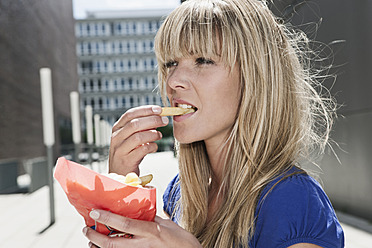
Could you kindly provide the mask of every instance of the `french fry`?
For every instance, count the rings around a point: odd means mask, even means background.
[[[195,110],[191,108],[187,108],[173,107],[163,107],[160,116],[167,116],[184,115],[190,113],[196,112],[195,111]]]
[[[150,174],[143,176],[139,177],[141,180],[141,186],[144,186],[151,182],[153,178],[153,175],[151,174]]]

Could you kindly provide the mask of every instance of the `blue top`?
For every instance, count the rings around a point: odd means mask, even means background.
[[[294,172],[302,172],[295,168],[286,173],[287,177],[281,176],[266,186],[262,192],[255,212],[256,220],[255,231],[252,239],[249,244],[251,248],[285,248],[298,243],[311,243],[326,248],[344,248],[344,235],[329,199],[317,181],[305,173],[299,173],[291,175]],[[173,221],[177,223],[179,218],[179,213],[172,217],[173,210],[176,206],[175,204],[180,197],[180,193],[179,174],[169,184],[163,196],[164,206],[164,211],[170,215]],[[278,183],[264,200],[264,195],[277,183]]]

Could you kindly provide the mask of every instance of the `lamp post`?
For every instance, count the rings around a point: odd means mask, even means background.
[[[43,136],[44,146],[45,144],[47,152],[48,176],[48,179],[50,207],[50,222],[49,226],[45,228],[42,232],[49,228],[49,227],[55,223],[55,213],[54,198],[53,175],[53,168],[54,164],[53,159],[53,145],[55,144],[54,121],[53,104],[52,85],[51,72],[50,68],[41,68],[40,72],[41,94],[42,108]]]

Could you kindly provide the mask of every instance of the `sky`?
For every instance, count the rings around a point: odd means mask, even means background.
[[[150,9],[154,8],[161,9],[167,9],[174,8],[180,4],[180,0],[73,0],[73,5],[74,17],[77,19],[81,19],[86,17],[86,11],[107,10],[117,10],[138,9]]]

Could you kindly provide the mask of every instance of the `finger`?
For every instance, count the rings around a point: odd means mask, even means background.
[[[146,143],[141,145],[137,147],[132,151],[128,154],[129,159],[136,160],[139,162],[148,154],[156,152],[158,150],[158,146],[156,143],[152,142],[150,143]]]
[[[113,131],[111,139],[114,140],[124,140],[134,133],[142,131],[145,131],[155,129],[159,127],[165,126],[169,123],[169,119],[167,117],[153,116],[147,116],[149,117],[144,117],[133,119],[125,124],[124,126],[120,128],[115,131]]]
[[[128,174],[130,172],[134,172],[139,175],[139,170],[138,166],[143,159],[147,154],[154,153],[158,150],[158,145],[155,143],[146,143],[136,148],[132,151],[129,154],[128,152],[121,149],[117,149],[116,151],[111,153],[109,159],[110,159],[110,163],[109,172],[113,172],[124,175]],[[120,165],[125,164],[125,166],[113,166],[114,163]],[[126,163],[127,161],[131,161],[131,163]]]
[[[113,137],[110,145],[116,149],[120,149],[125,151],[128,153],[133,150],[137,147],[143,144],[154,142],[161,139],[163,137],[162,136],[161,132],[154,130],[146,130],[148,131],[143,131],[135,133],[125,139],[121,137],[123,135],[118,135],[117,137]]]
[[[112,132],[113,131],[114,132],[126,125],[129,122],[134,119],[141,117],[149,116],[154,114],[159,115],[162,111],[160,106],[154,105],[148,105],[146,106],[142,106],[130,109],[120,117],[120,119],[114,124]]]
[[[89,241],[88,246],[91,248],[101,248],[97,246],[93,243],[91,241],[90,243]]]
[[[145,221],[132,219],[115,214],[107,211],[101,210],[94,210],[90,212],[90,217],[95,220],[103,224],[111,227],[119,231],[132,234],[135,236],[147,236],[156,235],[156,232],[158,232],[157,224],[154,222]]]
[[[123,247],[123,245],[128,245],[132,243],[132,239],[130,239],[119,237],[113,237],[113,238],[100,233],[88,227],[83,228],[83,232],[88,239],[90,240],[89,245],[89,247],[100,248],[107,248],[105,247],[116,248]]]

